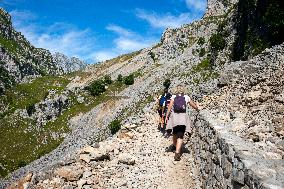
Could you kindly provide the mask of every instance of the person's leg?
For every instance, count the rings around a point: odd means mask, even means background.
[[[181,153],[181,150],[183,142],[183,137],[180,136],[184,134],[182,133],[178,133],[177,137],[176,148],[176,153]]]
[[[175,134],[173,134],[173,145],[176,146],[177,144],[177,135]]]
[[[177,161],[180,161],[181,157],[181,150],[183,142],[183,138],[185,131],[185,126],[183,125],[178,125],[176,128],[176,148],[175,155],[174,159]]]

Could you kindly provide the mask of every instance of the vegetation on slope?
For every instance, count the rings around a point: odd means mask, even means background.
[[[68,93],[69,107],[64,111],[54,120],[48,121],[46,125],[42,125],[39,129],[34,120],[29,118],[24,119],[13,111],[17,109],[22,109],[27,108],[36,103],[45,99],[49,89],[57,90],[58,93],[63,92],[69,81],[69,77],[47,77],[38,78],[31,83],[17,85],[6,91],[5,95],[0,98],[2,103],[9,104],[7,111],[2,116],[0,119],[0,146],[0,176],[3,177],[15,170],[46,154],[56,148],[63,140],[65,135],[69,132],[68,121],[73,117],[82,112],[83,113],[87,112],[99,104],[115,98],[114,94],[124,89],[127,85],[119,81],[113,81],[101,95],[94,96],[84,91],[79,91],[80,94]],[[83,103],[77,102],[77,96],[80,95],[85,99]]]
[[[278,44],[282,43],[284,40],[283,34],[284,32],[284,4],[282,0],[271,0],[267,1],[259,0],[240,0],[238,4],[235,26],[237,32],[237,36],[233,48],[233,60],[245,60],[249,57],[254,56],[258,54],[266,48]]]

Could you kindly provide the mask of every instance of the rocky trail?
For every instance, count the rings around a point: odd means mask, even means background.
[[[107,140],[93,145],[85,147],[78,152],[78,156],[70,162],[67,162],[62,166],[50,171],[49,173],[42,174],[40,177],[28,175],[21,181],[16,184],[28,185],[35,188],[127,188],[168,188],[172,189],[191,188],[200,188],[197,178],[194,177],[196,171],[193,162],[189,148],[188,135],[184,140],[186,144],[184,147],[181,162],[174,161],[174,153],[169,150],[172,141],[172,137],[167,138],[157,129],[158,117],[155,111],[148,109],[147,113],[141,113],[141,123],[124,125],[120,131],[115,135]],[[26,178],[30,176],[30,180]]]

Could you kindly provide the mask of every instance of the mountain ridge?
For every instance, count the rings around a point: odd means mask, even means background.
[[[19,179],[29,172],[33,172],[34,178],[29,184],[50,187],[59,179],[62,187],[67,183],[63,181],[64,175],[56,173],[55,169],[66,169],[68,165],[75,166],[79,165],[89,169],[89,165],[84,164],[83,158],[78,158],[83,147],[90,145],[97,148],[98,142],[107,139],[107,140],[99,144],[108,147],[108,143],[126,131],[122,130],[112,137],[108,125],[114,120],[120,119],[123,127],[131,125],[142,129],[146,128],[144,115],[149,111],[154,111],[154,96],[159,94],[163,88],[162,84],[164,80],[170,78],[172,82],[171,89],[182,83],[187,86],[187,91],[192,94],[194,99],[206,105],[205,109],[197,121],[200,127],[200,132],[195,132],[197,142],[194,147],[186,146],[197,153],[195,163],[200,166],[198,170],[200,174],[197,179],[206,186],[211,187],[224,185],[230,187],[237,186],[246,187],[259,186],[268,178],[257,173],[259,162],[269,162],[270,158],[275,158],[275,163],[283,157],[283,151],[281,145],[281,136],[283,136],[283,126],[281,120],[283,113],[273,108],[267,110],[268,104],[281,108],[283,100],[283,78],[281,73],[283,54],[283,41],[277,46],[265,50],[261,48],[255,52],[253,44],[247,47],[249,56],[247,56],[248,61],[232,61],[235,42],[238,37],[236,21],[240,13],[238,7],[245,1],[212,1],[207,2],[212,5],[201,20],[177,29],[167,29],[164,33],[161,42],[156,45],[137,52],[112,59],[97,65],[90,66],[80,74],[75,76],[66,87],[67,91],[79,92],[83,90],[95,81],[108,75],[114,80],[120,75],[125,76],[135,73],[136,77],[134,84],[118,90],[111,91],[110,99],[104,101],[87,112],[79,113],[68,121],[71,130],[60,145],[50,153],[13,173],[9,182]],[[241,152],[251,151],[239,147],[236,143],[228,145],[227,141],[216,133],[233,128],[228,132],[253,149],[263,148],[262,155],[255,161],[253,154],[245,154],[251,157],[250,162],[257,167],[250,178],[249,174],[242,177],[245,171],[251,170],[243,161]],[[272,169],[269,173],[275,183],[280,185],[284,182],[281,176],[282,165],[276,166],[271,162],[277,169],[274,174]],[[256,112],[260,113],[264,120],[252,120]],[[78,187],[81,180],[70,181],[74,187]],[[107,176],[101,181],[102,185],[109,180]],[[109,157],[118,158],[112,150]],[[212,141],[212,146],[208,146],[206,139]],[[104,176],[104,170],[98,166],[99,171]],[[267,131],[267,125],[270,121],[272,123]],[[222,3],[227,2],[225,10]],[[216,126],[212,132],[211,124]],[[260,51],[256,57],[253,53]],[[205,147],[211,150],[202,151]],[[131,133],[137,131],[130,128]],[[127,166],[132,170],[135,166]],[[136,174],[134,170],[128,174]],[[210,175],[213,171],[217,175]],[[96,186],[95,182],[89,185]],[[96,161],[91,161],[96,165]],[[205,177],[209,180],[201,179]],[[209,174],[208,169],[212,170]]]
[[[5,10],[1,8],[0,11],[0,24],[1,22],[0,31],[0,48],[1,76],[0,90],[2,95],[5,89],[15,85],[16,83],[27,82],[32,78],[47,75],[59,75],[73,71],[84,69],[86,67],[86,63],[76,58],[72,58],[67,61],[56,62],[57,58],[57,54],[53,55],[48,50],[41,48],[36,48],[30,44],[30,42],[19,32],[14,29],[12,25],[11,16]]]

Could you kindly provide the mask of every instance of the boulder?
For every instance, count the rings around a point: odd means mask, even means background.
[[[121,163],[129,165],[134,165],[135,163],[135,158],[132,156],[128,154],[124,153],[125,154],[120,154],[118,158],[118,162]]]
[[[95,160],[93,161],[98,161],[109,160],[110,158],[109,154],[105,151],[101,150],[96,150],[95,152],[91,153],[91,157],[90,155],[91,161]]]
[[[87,146],[85,147],[82,149],[81,149],[80,153],[83,154],[87,154],[94,153],[95,152],[95,148],[91,146]]]
[[[79,179],[81,180],[77,181],[78,188],[81,189],[82,188],[84,184],[86,184],[87,181],[84,179]]]
[[[76,166],[66,166],[64,167],[58,168],[55,172],[55,174],[63,178],[67,181],[76,181],[82,176],[83,172],[84,171],[80,168],[82,167]]]
[[[91,158],[89,154],[80,154],[80,155],[79,159],[85,161],[83,162],[89,163],[91,160]]]

